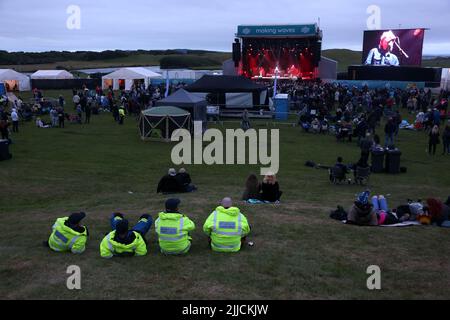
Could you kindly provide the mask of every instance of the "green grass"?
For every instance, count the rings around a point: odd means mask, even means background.
[[[328,218],[329,211],[339,203],[348,209],[360,187],[349,185],[334,186],[329,183],[326,171],[313,169],[303,166],[307,159],[323,164],[332,164],[338,155],[342,155],[346,162],[357,161],[358,150],[355,144],[337,144],[333,136],[305,134],[297,127],[280,125],[280,169],[278,177],[284,194],[280,205],[249,205],[236,201],[251,224],[252,232],[248,239],[256,244],[232,255],[212,253],[208,248],[207,238],[202,232],[202,224],[223,196],[240,197],[246,176],[252,172],[258,172],[259,166],[247,165],[221,166],[185,165],[200,190],[194,193],[181,195],[181,210],[196,223],[191,252],[185,257],[166,257],[159,253],[154,228],[149,235],[149,253],[146,257],[104,260],[99,257],[99,243],[108,229],[108,218],[111,212],[120,210],[133,222],[143,213],[148,211],[154,218],[162,209],[166,197],[155,193],[158,180],[172,164],[170,159],[171,143],[143,142],[139,139],[135,119],[128,117],[123,127],[114,123],[110,114],[93,116],[89,125],[66,124],[66,129],[38,129],[31,122],[21,126],[19,134],[13,135],[12,160],[0,162],[0,223],[3,227],[0,237],[0,299],[93,299],[97,298],[114,299],[326,299],[442,299],[450,296],[449,229],[429,227],[392,228],[347,226]],[[376,174],[371,177],[371,188],[375,194],[392,194],[389,200],[391,207],[401,204],[408,198],[447,197],[450,189],[449,158],[442,156],[429,157],[425,152],[427,139],[425,133],[401,131],[399,145],[403,153],[402,164],[408,168],[408,173],[399,175]],[[85,221],[91,231],[87,251],[80,256],[51,252],[40,245],[47,237],[54,220],[76,210],[88,212]],[[80,265],[82,272],[82,290],[75,292],[66,289],[66,267],[72,264]],[[369,291],[366,287],[366,268],[374,263],[382,269],[382,291]],[[265,128],[265,122],[254,122],[255,128]],[[69,92],[65,91],[66,101],[70,101]],[[49,92],[45,94],[58,96],[59,92]]]

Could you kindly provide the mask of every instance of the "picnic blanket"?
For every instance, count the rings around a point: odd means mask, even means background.
[[[276,203],[280,203],[280,201],[272,202],[259,200],[257,199],[248,199],[246,202],[246,203],[251,204],[263,204]]]
[[[379,225],[377,226],[386,227],[404,227],[417,225],[421,225],[421,223],[417,221],[407,221],[403,222],[389,225]],[[341,222],[345,224],[348,221],[344,220]]]
[[[389,225],[381,225],[379,226],[386,227],[404,227],[417,225],[421,225],[421,223],[417,221],[407,221],[403,222]]]

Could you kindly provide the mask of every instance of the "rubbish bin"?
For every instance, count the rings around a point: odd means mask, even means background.
[[[375,150],[372,150],[371,155],[371,171],[374,173],[380,173],[384,172],[384,159],[385,153],[384,149],[379,149]]]
[[[9,141],[5,139],[6,140],[0,140],[0,160],[6,160],[11,159],[12,155],[9,152]]]
[[[385,168],[387,173],[396,174],[400,173],[400,158],[401,154],[400,150],[396,149],[392,150],[388,150],[386,153],[386,159]]]

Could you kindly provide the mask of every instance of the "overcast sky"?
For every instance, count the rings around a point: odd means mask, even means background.
[[[0,49],[10,51],[89,50],[126,49],[170,49],[181,48],[229,51],[239,24],[298,24],[316,22],[320,16],[320,26],[323,30],[323,48],[345,48],[362,51],[363,30],[367,29],[367,20],[369,16],[366,12],[368,5],[378,5],[381,10],[381,28],[407,28],[423,27],[430,28],[425,35],[424,54],[443,54],[450,55],[450,0],[334,0],[162,0],[130,0],[126,1],[98,0],[0,0],[1,23],[0,34]],[[77,5],[81,10],[81,28],[70,30],[65,26],[70,15],[65,12],[70,5]]]

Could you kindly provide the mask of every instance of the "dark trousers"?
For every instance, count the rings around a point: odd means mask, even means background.
[[[153,221],[151,216],[147,216],[147,219],[141,218],[138,222],[131,230],[140,233],[144,239],[146,234],[147,234],[151,227]],[[123,219],[122,217],[118,216],[113,213],[111,216],[110,221],[111,229],[114,230],[116,229],[116,226],[119,221]]]
[[[7,128],[1,130],[2,139],[9,140],[9,133]]]
[[[65,117],[59,117],[59,128],[64,128],[64,120],[65,122],[64,118]]]
[[[436,152],[436,144],[429,143],[429,147],[428,151],[429,149],[428,153],[431,154],[431,152],[434,156]]]
[[[85,117],[85,123],[90,123],[90,114],[86,114]]]
[[[19,132],[19,128],[18,130],[19,125],[19,121],[14,121],[12,122],[13,128],[13,132]]]
[[[450,141],[444,141],[443,144],[443,154],[450,154]]]

